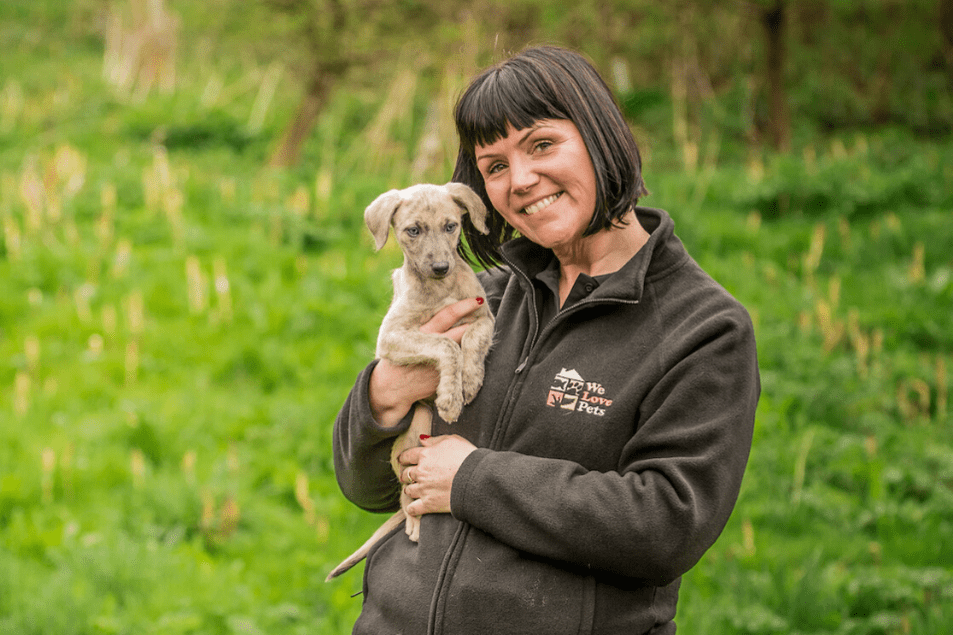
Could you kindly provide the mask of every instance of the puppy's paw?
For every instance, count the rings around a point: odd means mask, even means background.
[[[484,370],[482,365],[476,365],[465,369],[463,375],[463,402],[467,404],[471,403],[481,388],[484,380]]]
[[[421,518],[416,517],[407,516],[405,524],[405,531],[411,541],[416,543],[419,542]]]
[[[448,394],[438,395],[435,404],[439,415],[446,423],[453,423],[458,419],[464,402],[461,395]]]

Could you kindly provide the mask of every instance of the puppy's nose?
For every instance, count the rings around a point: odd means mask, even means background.
[[[440,261],[432,264],[432,270],[435,276],[442,277],[446,275],[449,271],[450,267],[449,262],[445,261]]]

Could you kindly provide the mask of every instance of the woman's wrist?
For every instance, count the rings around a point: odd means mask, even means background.
[[[399,423],[409,410],[411,404],[402,399],[399,392],[390,388],[395,385],[391,377],[392,366],[382,359],[374,368],[370,377],[368,387],[368,398],[371,410],[378,425],[383,428],[393,428]]]
[[[392,363],[385,359],[381,359],[372,371],[368,387],[368,398],[371,409],[376,421],[381,428],[393,428],[400,424],[410,411],[414,403],[430,396],[434,393],[437,380],[437,374],[434,368],[426,365],[400,366]]]

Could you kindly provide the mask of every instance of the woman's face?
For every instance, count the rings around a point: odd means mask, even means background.
[[[594,212],[596,197],[596,180],[592,160],[576,125],[568,120],[543,119],[520,131],[509,125],[506,136],[491,144],[474,148],[477,166],[483,177],[487,194],[494,207],[520,234],[538,244],[558,252],[572,247],[589,225]]]

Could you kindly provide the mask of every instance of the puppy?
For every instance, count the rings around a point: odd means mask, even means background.
[[[488,306],[484,305],[459,323],[470,323],[459,346],[446,336],[422,333],[419,328],[443,308],[463,299],[484,296],[484,291],[475,274],[457,251],[463,214],[468,214],[473,225],[483,233],[488,233],[486,222],[487,210],[479,196],[468,185],[449,183],[442,186],[423,184],[382,194],[365,209],[365,221],[379,250],[385,245],[391,226],[404,255],[403,266],[393,272],[394,298],[379,331],[376,356],[400,365],[431,364],[440,372],[434,405],[440,417],[449,424],[456,421],[464,405],[475,397],[483,382],[485,357],[491,345],[494,322]],[[365,544],[328,574],[329,581],[357,564],[382,537],[404,522],[407,535],[415,542],[419,541],[420,519],[408,516],[404,510],[413,501],[402,490],[401,509],[378,529]],[[410,428],[395,440],[391,455],[391,466],[399,480],[401,468],[397,459],[402,452],[419,444],[419,436],[432,432],[432,408],[421,402],[416,405]]]

